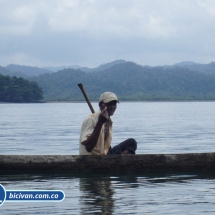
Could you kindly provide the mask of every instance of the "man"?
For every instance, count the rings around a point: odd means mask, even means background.
[[[80,136],[79,147],[79,155],[98,155],[121,154],[135,154],[136,149],[137,145],[136,141],[132,138],[128,139],[112,148],[111,146],[112,134],[112,121],[110,117],[113,115],[117,107],[117,103],[119,103],[117,96],[111,92],[105,92],[100,96],[99,103],[100,111],[96,112],[97,113],[92,114],[85,119],[82,125]]]

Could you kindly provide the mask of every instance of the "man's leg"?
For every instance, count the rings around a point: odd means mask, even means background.
[[[109,150],[108,154],[135,154],[135,152],[137,148],[137,143],[135,139],[131,138],[128,139],[115,146]]]

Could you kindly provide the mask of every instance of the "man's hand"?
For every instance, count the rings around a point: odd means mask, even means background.
[[[101,112],[99,115],[98,122],[103,124],[104,123],[108,121],[109,117],[109,116],[107,112],[107,107],[105,107]]]

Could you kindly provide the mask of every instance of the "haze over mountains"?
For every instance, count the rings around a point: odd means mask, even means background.
[[[0,73],[4,75],[7,75],[21,77],[25,77],[38,76],[41,74],[57,72],[66,69],[78,69],[85,72],[103,71],[112,67],[113,66],[120,64],[126,63],[128,61],[122,60],[116,60],[116,61],[105,63],[95,68],[82,67],[78,65],[65,66],[53,67],[41,67],[43,68],[20,65],[11,64],[7,65],[9,66],[3,67],[0,66]],[[182,68],[186,68],[195,71],[203,72],[205,73],[214,74],[215,72],[215,62],[212,62],[208,64],[201,64],[189,61],[185,61],[183,62],[177,63],[173,65],[164,65],[159,67],[168,68],[173,68],[177,67]],[[143,65],[143,67],[149,67],[154,68],[156,67],[146,66],[148,65]],[[5,70],[2,69],[4,68]]]
[[[11,64],[5,67],[0,67],[0,73],[4,75],[16,76],[21,77],[26,77],[37,76],[41,74],[57,72],[65,69],[78,69],[85,72],[102,71],[106,69],[108,69],[115,65],[127,62],[124,60],[117,60],[112,62],[104,64],[101,65],[96,68],[80,67],[82,66],[74,65],[68,66],[50,67],[41,67],[43,68],[36,67],[32,67],[28,66]],[[3,68],[6,70],[1,70],[1,68]]]
[[[105,91],[112,91],[116,93],[121,100],[215,100],[215,61],[208,64],[199,64],[192,62],[183,62],[172,65],[167,65],[155,67],[138,65],[132,62],[128,62],[124,60],[117,60],[109,63],[103,64],[96,68],[90,68],[73,65],[75,66],[55,67],[47,67],[43,68],[15,65],[9,65],[5,67],[0,67],[0,73],[4,75],[16,76],[25,78],[31,81],[36,81],[43,90],[45,100],[52,100],[63,101],[67,100],[71,101],[84,100],[77,85],[79,83],[83,83],[91,100],[98,100],[99,95]]]

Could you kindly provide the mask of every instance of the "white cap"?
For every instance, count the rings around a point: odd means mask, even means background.
[[[101,95],[99,101],[99,102],[103,101],[101,102],[107,103],[113,101],[117,101],[119,103],[117,96],[113,93],[111,92],[106,92],[102,94]]]

